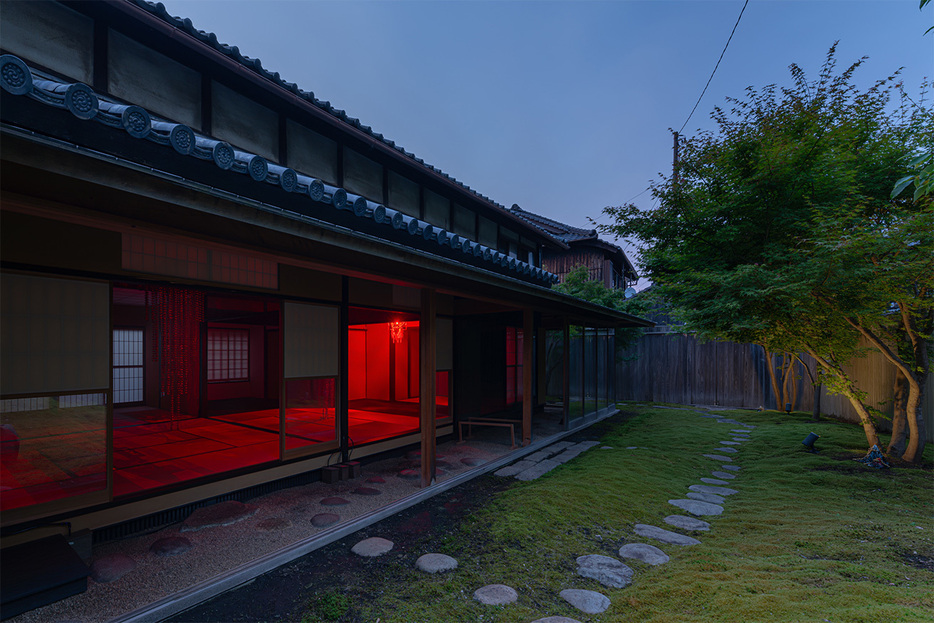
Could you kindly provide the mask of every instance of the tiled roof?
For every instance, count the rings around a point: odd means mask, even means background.
[[[214,162],[217,167],[232,174],[247,176],[255,183],[277,186],[283,191],[304,196],[308,201],[326,204],[353,213],[355,217],[398,230],[476,258],[491,269],[523,277],[545,286],[558,282],[556,275],[424,221],[355,195],[297,171],[271,163],[261,156],[236,149],[229,144],[197,133],[186,125],[158,119],[140,106],[117,103],[97,94],[87,85],[80,83],[67,84],[44,75],[14,55],[1,55],[0,60],[0,88],[13,95],[28,97],[45,105],[68,110],[78,119],[99,123],[114,129],[122,130],[135,139],[150,141],[178,155]]]
[[[278,72],[272,72],[263,67],[260,59],[246,56],[241,53],[238,47],[222,43],[218,39],[216,33],[203,31],[194,27],[190,19],[170,15],[161,2],[155,3],[144,0],[128,0],[174,27],[210,46],[248,69],[280,86],[344,122],[358,129],[410,159],[462,188],[485,202],[508,212],[505,207],[480,193],[418,157],[350,115],[344,110],[334,107],[330,102],[317,99],[313,92],[302,90],[297,84],[283,80]]]
[[[566,243],[582,240],[589,240],[598,238],[596,229],[586,229],[574,227],[525,210],[514,204],[510,210],[513,214]]]

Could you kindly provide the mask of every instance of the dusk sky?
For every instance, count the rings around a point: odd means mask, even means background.
[[[512,204],[576,226],[588,226],[588,218],[598,218],[603,207],[632,201],[643,208],[653,204],[647,185],[672,166],[672,129],[681,129],[701,93],[743,7],[743,0],[466,1],[350,0],[168,0],[163,2],[170,14],[190,18],[197,28],[216,33],[222,42],[238,46],[243,55],[261,58],[264,67],[344,110],[414,154],[508,208]],[[788,64],[797,63],[815,78],[832,42],[839,39],[838,66],[846,66],[863,55],[871,57],[855,77],[864,86],[901,68],[906,91],[917,97],[925,78],[934,76],[934,32],[922,36],[933,20],[934,6],[920,12],[918,0],[751,0],[717,72],[684,133],[710,127],[709,113],[728,96],[742,96],[746,86],[789,85]]]

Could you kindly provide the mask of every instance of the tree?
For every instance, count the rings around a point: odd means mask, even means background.
[[[717,107],[711,115],[717,127],[685,141],[678,170],[651,187],[659,206],[644,212],[632,204],[604,210],[615,222],[603,231],[640,239],[643,270],[687,327],[703,338],[759,343],[769,352],[808,352],[819,363],[824,384],[847,397],[859,415],[870,445],[879,445],[871,407],[855,382],[844,373],[844,364],[866,352],[859,339],[867,340],[910,378],[908,406],[919,417],[923,375],[928,374],[931,343],[930,316],[932,293],[930,258],[934,256],[934,241],[923,232],[931,217],[932,205],[926,197],[890,199],[891,189],[904,170],[904,156],[931,142],[931,112],[908,104],[892,75],[861,91],[851,81],[864,58],[838,72],[833,45],[815,81],[809,81],[800,66],[790,65],[791,87],[748,88],[744,98],[728,98],[728,108]],[[919,460],[924,438],[916,419],[905,460]]]

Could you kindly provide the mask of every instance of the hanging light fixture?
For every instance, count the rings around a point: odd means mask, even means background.
[[[404,337],[407,324],[405,321],[392,321],[390,324],[390,333],[393,343],[398,344],[402,342]]]

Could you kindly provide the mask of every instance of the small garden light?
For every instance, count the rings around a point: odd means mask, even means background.
[[[818,452],[814,447],[814,444],[820,436],[815,433],[811,432],[801,443],[807,448],[809,452],[815,453]]]
[[[792,404],[790,403],[786,403],[785,408],[786,413],[789,414],[791,413],[792,409]]]

